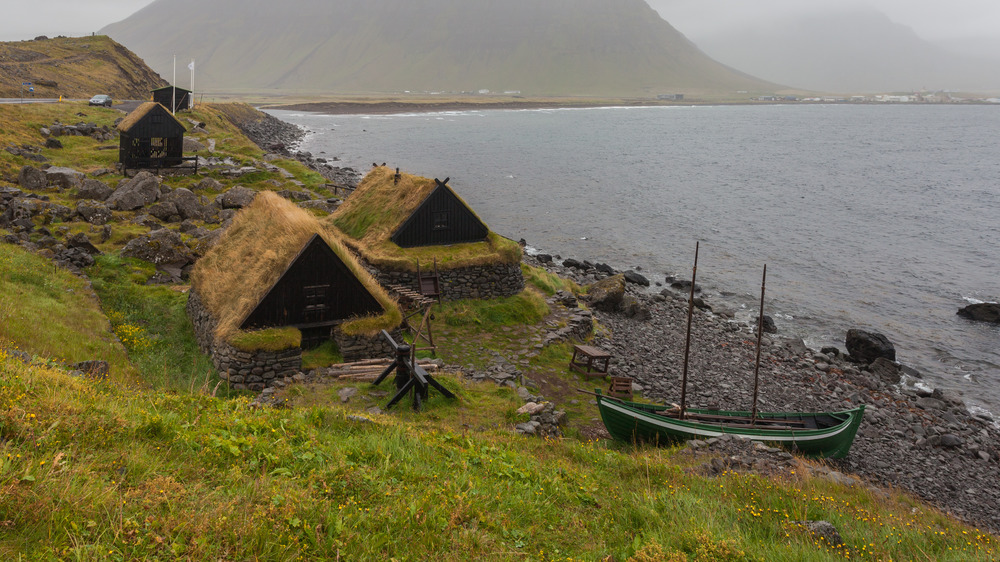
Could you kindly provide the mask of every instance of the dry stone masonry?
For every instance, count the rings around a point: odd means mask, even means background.
[[[210,355],[221,378],[228,381],[232,388],[239,390],[260,390],[273,385],[276,380],[283,380],[287,376],[293,376],[301,370],[302,349],[297,347],[275,352],[260,351],[254,352],[241,351],[222,341],[217,340],[214,335],[217,322],[204,305],[196,291],[191,289],[186,309],[189,317],[192,321],[199,346],[202,351]]]
[[[519,264],[503,264],[490,266],[474,266],[449,270],[439,270],[443,300],[478,299],[486,299],[508,297],[520,293],[524,288],[524,280]],[[392,284],[417,288],[416,273],[374,269],[373,273],[382,285]]]

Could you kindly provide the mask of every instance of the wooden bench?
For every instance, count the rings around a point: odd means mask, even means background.
[[[570,368],[588,377],[598,377],[602,378],[607,376],[611,357],[610,353],[595,347],[584,345],[574,345],[574,352],[570,364]]]

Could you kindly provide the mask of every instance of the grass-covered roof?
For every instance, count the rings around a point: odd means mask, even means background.
[[[160,106],[157,102],[150,101],[142,104],[130,113],[118,124],[117,129],[120,131],[127,132],[145,117]],[[169,109],[163,108],[164,112],[172,119],[183,129],[183,125],[170,113]]]
[[[436,258],[439,268],[450,269],[479,265],[513,264],[520,261],[521,250],[517,243],[491,232],[485,241],[441,246],[426,246],[414,248],[403,248],[392,242],[391,237],[435,189],[437,184],[433,179],[402,173],[397,185],[394,180],[395,171],[385,166],[374,168],[335,213],[326,220],[346,236],[345,242],[362,254],[364,258],[377,267],[407,271],[415,270],[418,259],[423,267],[428,267]],[[474,215],[474,211],[456,194],[456,198]]]
[[[258,194],[251,205],[239,212],[218,244],[197,262],[191,276],[192,285],[208,309],[219,321],[215,336],[227,340],[238,333],[240,324],[279,279],[312,236],[318,233],[386,311],[379,316],[355,318],[341,326],[346,333],[372,335],[383,329],[390,329],[399,325],[402,317],[397,305],[342,244],[337,235],[306,211],[272,192],[265,191]]]

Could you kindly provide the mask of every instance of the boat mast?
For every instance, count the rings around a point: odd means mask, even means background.
[[[761,348],[764,318],[764,302],[767,267],[765,263],[764,268],[761,289],[760,309],[758,320],[757,333],[756,360],[754,382],[754,386],[751,425],[755,425],[757,416],[757,407],[759,387],[759,375],[761,356]]]
[[[686,401],[686,389],[689,361],[689,355],[691,340],[691,333],[693,314],[697,267],[699,248],[700,243],[696,241],[696,250],[690,290],[687,329],[682,378],[682,388],[679,414],[678,419],[684,419],[685,415]]]

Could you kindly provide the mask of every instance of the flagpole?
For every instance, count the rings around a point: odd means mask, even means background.
[[[191,73],[191,90],[189,104],[189,109],[194,109],[194,102],[195,88],[194,84],[195,66],[195,62],[193,58],[189,66]]]
[[[172,115],[174,115],[176,111],[176,54],[173,57],[173,81],[171,85],[172,91],[172,105],[171,109],[172,111]]]

